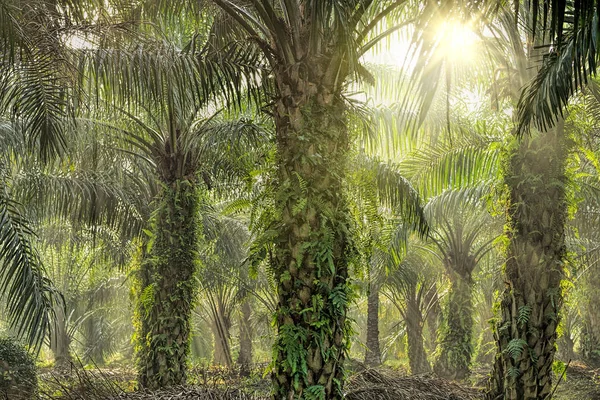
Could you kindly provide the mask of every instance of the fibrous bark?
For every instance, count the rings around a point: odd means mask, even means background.
[[[508,247],[504,275],[506,286],[500,300],[500,309],[495,330],[497,353],[487,399],[528,400],[548,398],[552,390],[552,366],[554,358],[559,313],[562,303],[561,282],[566,254],[565,237],[565,227],[567,212],[565,167],[567,150],[562,124],[560,120],[556,128],[546,133],[534,133],[529,137],[522,137],[509,151],[504,180],[509,192],[507,208]]]
[[[325,60],[316,58],[276,72],[278,89],[281,97],[275,104],[276,136],[278,152],[277,165],[277,187],[275,197],[277,220],[273,229],[276,248],[272,260],[278,287],[279,301],[276,316],[277,339],[274,345],[273,375],[274,399],[320,398],[342,399],[343,365],[349,345],[349,323],[346,319],[349,293],[347,260],[349,216],[342,185],[345,173],[348,142],[344,103],[337,93],[332,92],[320,67]],[[311,69],[304,69],[303,64],[310,65]]]
[[[366,339],[365,364],[369,366],[377,366],[381,364],[381,353],[379,339],[379,288],[374,285],[371,285],[367,300],[367,335]]]
[[[252,311],[249,299],[246,298],[242,303],[241,308],[241,312],[239,328],[239,337],[240,347],[237,363],[243,376],[249,374],[252,362],[253,348],[251,319]]]
[[[472,286],[470,274],[462,275],[456,272],[457,268],[449,271],[451,278],[451,285],[444,315],[444,324],[439,341],[441,351],[434,367],[436,374],[445,378],[459,380],[465,379],[470,374],[471,360],[473,353],[472,337],[473,323]],[[474,264],[466,269],[472,272]]]
[[[141,386],[151,388],[185,384],[187,377],[187,359],[189,352],[191,313],[197,293],[197,283],[195,277],[199,263],[197,255],[200,226],[198,215],[200,201],[195,176],[192,174],[185,177],[172,179],[163,179],[157,210],[154,217],[153,240],[149,254],[142,263],[141,280],[143,287],[141,291],[139,316],[141,320],[139,328],[138,359],[138,378]]]
[[[416,296],[408,299],[406,309],[407,338],[409,363],[412,374],[419,374],[426,373],[431,371],[431,367],[427,359],[427,353],[425,352],[423,334],[423,328],[424,322],[420,307],[416,300]]]

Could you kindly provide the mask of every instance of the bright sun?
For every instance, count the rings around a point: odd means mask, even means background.
[[[436,57],[443,57],[453,64],[463,65],[468,64],[477,58],[477,45],[480,40],[479,36],[475,33],[469,24],[462,24],[457,22],[449,21],[439,25],[435,36],[437,41]],[[416,64],[416,59],[414,49],[414,45],[411,44],[411,33],[406,31],[396,37],[390,37],[389,41],[386,46],[377,50],[365,54],[364,61],[403,68],[408,72],[412,71]]]
[[[438,29],[439,47],[445,57],[450,61],[460,63],[469,63],[476,57],[476,45],[479,39],[477,35],[468,24],[462,24],[455,22],[443,22]]]

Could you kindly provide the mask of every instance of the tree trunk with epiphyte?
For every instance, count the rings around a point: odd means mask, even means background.
[[[379,338],[379,287],[373,284],[370,284],[368,297],[367,298],[367,332],[366,339],[365,364],[369,366],[377,366],[381,364],[381,354]]]
[[[157,202],[157,208],[153,217],[153,232],[149,252],[142,262],[140,274],[142,286],[139,300],[138,349],[137,355],[139,384],[143,387],[154,388],[185,384],[187,379],[187,359],[189,354],[191,315],[197,294],[197,282],[195,276],[199,266],[198,251],[201,227],[199,216],[200,197],[198,183],[193,169],[178,167],[169,163],[175,158],[165,160],[164,165],[159,166],[162,187]]]
[[[458,260],[447,260],[447,269],[451,282],[447,301],[443,315],[443,322],[439,339],[440,353],[434,367],[435,374],[448,379],[461,380],[467,378],[470,372],[471,360],[473,353],[472,335],[473,327],[473,311],[472,298],[473,284],[471,278],[471,274],[476,264],[474,260],[468,257],[461,261],[466,265],[454,265]]]
[[[500,308],[494,333],[497,347],[497,351],[487,399],[525,400],[546,399],[552,392],[553,365],[559,315],[562,303],[561,282],[566,255],[565,236],[565,225],[567,217],[567,203],[565,189],[567,182],[565,168],[568,151],[563,122],[559,121],[556,127],[545,133],[532,132],[530,136],[515,139],[509,150],[504,173],[504,181],[508,191],[507,216],[507,232],[508,240],[507,259],[504,269],[505,288],[500,300]]]
[[[273,228],[275,248],[272,261],[276,279],[279,299],[276,314],[277,337],[274,345],[273,370],[274,399],[293,399],[310,397],[341,400],[344,377],[344,362],[349,345],[349,322],[346,317],[349,299],[348,260],[349,215],[343,189],[348,149],[348,134],[345,121],[345,106],[340,94],[334,91],[321,70],[328,60],[316,58],[275,71],[280,98],[274,104],[278,156],[275,201],[277,212],[277,219]],[[310,65],[312,69],[306,69],[302,65]]]

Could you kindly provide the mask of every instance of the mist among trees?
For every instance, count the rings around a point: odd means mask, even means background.
[[[546,1],[268,0],[122,1],[0,0],[0,396],[9,399],[207,398],[232,399],[465,399],[506,400],[592,399],[600,396],[600,83],[596,78],[600,4],[584,1],[568,2]]]

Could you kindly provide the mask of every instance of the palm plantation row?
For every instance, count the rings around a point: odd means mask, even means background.
[[[384,1],[258,1],[169,2],[1,1],[0,6],[1,39],[0,92],[1,139],[0,254],[3,263],[1,288],[11,329],[37,348],[50,329],[50,346],[58,361],[69,357],[69,324],[87,332],[91,342],[100,340],[93,327],[110,317],[91,317],[104,300],[94,287],[104,287],[121,272],[101,269],[108,265],[135,266],[133,282],[136,359],[139,385],[153,389],[187,382],[193,313],[201,290],[215,335],[215,358],[228,365],[234,361],[228,342],[233,306],[241,306],[239,359],[249,361],[251,298],[272,310],[275,333],[271,370],[274,398],[342,398],[347,359],[355,329],[348,309],[358,301],[357,279],[367,299],[366,363],[378,364],[382,359],[378,330],[379,294],[384,292],[404,320],[410,370],[417,374],[432,369],[425,350],[438,346],[433,371],[446,378],[466,379],[473,364],[475,319],[493,319],[494,331],[480,329],[483,344],[497,344],[487,398],[542,399],[550,395],[559,324],[569,322],[569,310],[561,312],[564,301],[594,287],[594,265],[597,164],[594,132],[598,107],[596,86],[586,76],[595,70],[594,4],[530,4],[504,9],[503,4]],[[459,61],[448,50],[448,22],[470,26],[480,57]],[[408,55],[400,70],[363,63],[404,35]],[[77,273],[89,279],[87,313],[79,309],[77,323],[59,291],[77,293]],[[581,332],[578,350],[591,356],[597,347],[595,310],[589,309],[589,317],[568,333]],[[476,93],[479,104],[474,111],[459,105],[464,92]],[[481,270],[498,271],[503,258],[502,281],[485,280]],[[68,267],[49,281],[43,264]],[[78,272],[68,265],[85,266]]]

